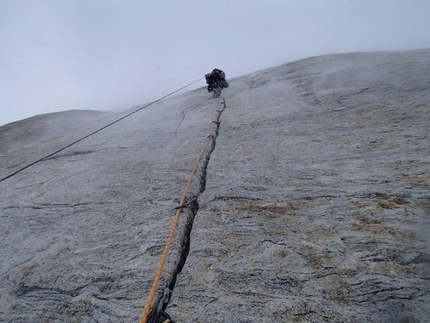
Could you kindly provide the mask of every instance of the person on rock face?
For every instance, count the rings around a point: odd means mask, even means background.
[[[215,68],[212,72],[205,75],[206,81],[208,85],[207,89],[209,93],[210,92],[214,91],[214,97],[219,97],[221,93],[221,89],[229,87],[228,83],[225,79],[225,74],[222,70]]]

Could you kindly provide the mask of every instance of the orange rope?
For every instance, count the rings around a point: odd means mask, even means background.
[[[213,137],[212,133],[215,126],[218,123],[213,121],[211,129],[210,134],[207,138],[205,143],[197,159],[191,172],[186,186],[183,194],[180,201],[180,206],[176,212],[170,232],[165,246],[155,278],[149,295],[141,317],[139,323],[145,323],[151,307],[153,299],[155,295],[165,262],[170,245],[173,238],[173,235],[177,225],[181,211],[193,177],[198,167],[198,165],[209,142]],[[217,113],[219,112],[217,109]]]

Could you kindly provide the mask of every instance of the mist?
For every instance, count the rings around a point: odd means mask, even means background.
[[[89,1],[11,1],[0,2],[0,125],[45,113],[77,109],[110,111],[124,109],[150,102],[198,79],[203,79],[186,90],[204,86],[203,75],[216,67],[225,70],[227,79],[296,60],[333,53],[391,51],[430,47],[429,22],[430,2],[423,0],[411,0],[351,1],[333,0],[321,2],[311,1],[234,1],[201,2],[186,0],[173,4],[169,1]]]

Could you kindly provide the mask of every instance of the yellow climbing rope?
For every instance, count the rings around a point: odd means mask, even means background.
[[[154,281],[144,309],[140,319],[139,323],[146,323],[147,317],[149,313],[158,285],[169,249],[179,218],[181,211],[184,206],[185,199],[192,181],[194,175],[198,167],[198,165],[210,141],[214,137],[212,134],[217,121],[213,121],[211,129],[209,134],[202,149],[201,150],[199,155],[190,174],[188,181],[176,212],[168,238],[164,249]],[[216,112],[217,114],[221,111],[217,110]]]

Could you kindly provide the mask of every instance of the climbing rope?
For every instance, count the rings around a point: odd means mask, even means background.
[[[75,141],[68,145],[63,147],[52,153],[29,164],[21,168],[9,175],[5,177],[0,179],[0,183],[1,182],[11,177],[32,166],[42,161],[47,159],[60,152],[74,145],[103,130],[136,113],[147,107],[160,101],[167,97],[172,95],[189,86],[203,79],[203,77],[197,80],[190,83],[164,96],[142,107],[141,107],[134,111],[124,116],[93,132]]]
[[[159,264],[154,281],[141,317],[139,323],[146,323],[147,318],[155,295],[165,262],[173,236],[175,230],[177,225],[182,208],[187,204],[184,204],[186,196],[190,187],[193,177],[198,167],[200,161],[210,141],[216,137],[212,134],[215,127],[219,122],[217,117],[216,120],[212,122],[212,126],[209,134],[200,152],[192,170],[180,201],[180,203],[175,214],[170,232]],[[219,114],[220,110],[216,110],[216,116],[220,115]]]

